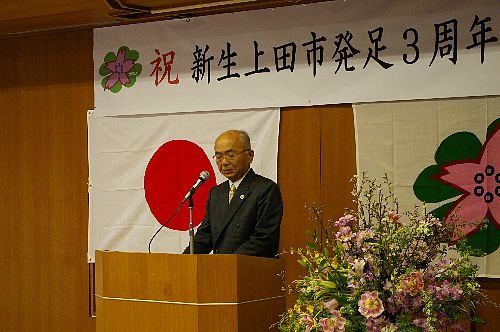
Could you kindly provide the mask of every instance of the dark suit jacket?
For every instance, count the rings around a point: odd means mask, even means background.
[[[194,250],[196,254],[209,253],[212,249],[214,253],[226,254],[231,253],[267,257],[275,257],[278,253],[280,225],[283,212],[282,198],[278,185],[271,180],[256,174],[251,168],[238,187],[230,204],[228,203],[229,187],[229,180],[213,187],[210,192],[206,207],[206,214],[194,237]],[[184,250],[184,253],[189,253],[189,247]]]

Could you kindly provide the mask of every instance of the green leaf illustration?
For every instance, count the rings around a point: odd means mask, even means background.
[[[119,81],[118,81],[113,85],[114,86],[110,88],[110,91],[114,93],[118,93],[122,88],[122,83]]]
[[[129,50],[127,47],[126,52],[126,59],[132,60],[133,61],[137,61],[139,59],[139,55],[138,51],[134,50]]]
[[[470,246],[476,249],[480,249],[484,254],[488,255],[496,251],[500,246],[500,232],[490,220],[486,226],[470,237],[467,241]]]
[[[498,118],[492,122],[489,126],[487,130],[487,136],[489,136],[498,128],[496,127],[500,127],[500,118]]]
[[[112,71],[106,67],[106,63],[105,63],[101,64],[101,65],[99,69],[99,74],[102,76],[106,76],[112,73]]]
[[[435,154],[435,160],[438,165],[441,165],[460,160],[467,160],[476,159],[478,156],[482,147],[482,144],[478,138],[473,134],[469,132],[459,132],[449,136],[442,141]]]
[[[134,61],[138,60],[139,56],[139,53],[135,50],[131,50],[126,46],[122,46],[117,50],[119,51],[123,49],[125,50],[125,59],[131,60]]]
[[[102,89],[106,89],[106,85],[108,78],[109,77],[104,77],[101,81],[101,86],[104,88]]]
[[[128,88],[129,88],[133,86],[136,82],[137,78],[137,76],[133,75],[129,75],[129,82],[123,85]]]
[[[461,192],[443,183],[437,179],[433,178],[433,177],[441,173],[440,172],[438,165],[431,165],[424,169],[419,175],[415,181],[413,186],[413,190],[415,195],[420,201],[425,202],[434,203],[443,201],[461,194]]]
[[[116,61],[117,56],[116,55],[116,54],[112,52],[108,52],[104,58],[104,62],[106,63],[112,61]]]
[[[132,76],[139,76],[141,74],[142,70],[142,65],[138,63],[136,63],[132,69],[128,72],[129,77]]]

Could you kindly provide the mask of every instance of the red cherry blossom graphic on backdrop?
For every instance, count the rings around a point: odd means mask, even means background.
[[[201,222],[205,212],[205,207],[209,191],[216,183],[214,171],[209,159],[201,147],[192,142],[185,140],[172,140],[162,145],[152,156],[146,168],[144,179],[145,198],[153,215],[160,225],[164,222],[174,213],[186,194],[199,177],[201,172],[207,170],[210,174],[210,178],[202,185],[197,190],[193,197],[194,206],[193,213],[193,226],[197,227]],[[188,202],[186,202],[179,212],[165,227],[173,230],[184,231],[189,229],[189,213]]]
[[[442,173],[438,177],[444,182],[462,192],[462,196],[457,200],[446,216],[455,215],[461,220],[470,221],[462,231],[467,235],[472,234],[478,230],[478,227],[474,221],[480,220],[486,217],[500,229],[500,127],[490,136],[484,144],[481,152],[476,160],[463,160],[440,166]]]

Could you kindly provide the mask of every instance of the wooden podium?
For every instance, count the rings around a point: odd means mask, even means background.
[[[278,274],[283,271],[282,260],[239,255],[196,255],[108,252],[96,251],[96,320],[97,332],[131,331],[175,331],[189,332],[194,331],[214,332],[223,331],[231,332],[240,331],[250,332],[269,331],[269,327],[279,320],[279,315],[285,311],[285,301],[282,281]]]

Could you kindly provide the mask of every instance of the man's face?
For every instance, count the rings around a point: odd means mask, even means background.
[[[226,132],[217,138],[214,147],[217,165],[220,172],[222,174],[228,179],[234,182],[242,178],[248,170],[253,159],[254,153],[243,145],[240,139],[240,135],[238,133],[230,132]]]

